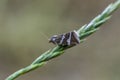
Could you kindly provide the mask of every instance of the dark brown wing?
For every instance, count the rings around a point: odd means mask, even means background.
[[[75,31],[72,32],[72,37],[71,42],[74,44],[79,44],[80,42],[80,41],[79,37]]]

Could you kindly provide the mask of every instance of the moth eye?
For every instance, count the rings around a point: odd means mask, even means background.
[[[53,41],[57,40],[55,39],[57,38],[52,38]]]

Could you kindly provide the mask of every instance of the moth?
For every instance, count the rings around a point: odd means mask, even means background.
[[[74,30],[75,31],[67,32],[69,33],[65,33],[58,35],[53,35],[49,40],[49,42],[55,44],[55,45],[64,46],[72,46],[76,45],[80,43],[80,41],[78,33]]]

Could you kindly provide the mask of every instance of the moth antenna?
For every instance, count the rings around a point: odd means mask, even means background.
[[[49,40],[48,36],[44,33],[41,31],[39,32],[48,40]]]

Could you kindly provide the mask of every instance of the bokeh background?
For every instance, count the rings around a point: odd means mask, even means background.
[[[78,29],[83,25],[87,23],[104,10],[105,7],[112,2],[117,1],[115,0],[0,0],[0,80],[3,80],[9,75],[17,70],[27,66],[41,54],[47,50],[54,47],[54,45],[49,43],[48,44],[48,40],[52,35],[67,32]],[[49,63],[42,67],[38,69],[28,73],[18,78],[17,80],[120,80],[120,25],[120,9],[114,13],[112,17],[108,22],[101,26],[101,29],[91,36],[83,43],[68,50],[61,56],[50,61],[49,62]]]

